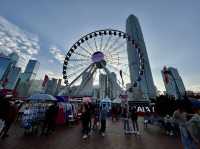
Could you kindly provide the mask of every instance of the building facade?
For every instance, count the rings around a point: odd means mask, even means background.
[[[15,89],[17,81],[18,81],[20,75],[21,69],[22,68],[16,67],[14,66],[13,68],[12,66],[7,76],[8,83],[7,81],[5,88],[8,89],[12,90]]]
[[[6,79],[9,72],[12,66],[12,64],[10,58],[3,56],[1,56],[0,59],[0,65],[1,63],[0,68],[0,78],[1,84],[4,80],[5,82],[5,78]]]
[[[144,95],[145,99],[142,100],[147,100],[150,98],[155,98],[156,96],[156,91],[154,83],[150,66],[148,57],[148,53],[147,53],[145,44],[141,28],[137,17],[133,15],[130,15],[127,20],[126,23],[126,32],[139,46],[143,55],[144,59],[144,73],[141,77],[141,81],[139,81],[137,87],[140,88],[140,89]],[[127,47],[129,66],[131,83],[137,82],[136,81],[139,76],[140,62],[139,63],[140,60],[137,53],[137,49],[133,47],[131,43],[127,42]]]
[[[27,65],[23,74],[21,74],[21,81],[27,81],[34,80],[36,77],[37,73],[39,69],[40,63],[36,60],[29,60],[29,61]]]
[[[172,67],[166,68],[168,67],[164,67],[162,71],[161,71],[164,83],[166,90],[166,94],[172,96],[174,96],[176,99],[180,99],[184,97],[185,96],[186,90],[184,84],[180,75],[179,74],[177,69]]]

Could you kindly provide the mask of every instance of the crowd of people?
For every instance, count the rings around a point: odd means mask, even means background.
[[[82,102],[80,108],[81,116],[80,114],[80,119],[82,126],[82,134],[83,134],[82,138],[86,139],[90,136],[91,132],[99,133],[101,136],[105,136],[106,133],[107,119],[110,115],[113,122],[122,119],[123,121],[123,129],[125,135],[132,134],[137,135],[141,135],[139,128],[138,119],[139,115],[135,106],[131,106],[127,103],[121,105],[110,107],[105,103]],[[149,112],[144,113],[143,117],[144,123],[144,129],[148,129],[148,125],[157,123],[164,129],[167,135],[172,136],[180,136],[184,149],[197,149],[200,139],[200,115],[199,110],[191,112],[188,112],[183,105],[180,104],[172,114],[167,114],[164,116],[159,116],[159,114],[152,114]],[[0,116],[1,124],[4,123],[2,130],[0,128],[0,137],[3,139],[8,137],[8,132],[12,124],[19,116],[19,110],[21,107],[7,97],[0,94]],[[55,131],[56,125],[56,118],[58,114],[58,104],[59,103],[55,102],[45,110],[45,117],[42,124],[41,129],[41,135],[47,135]],[[26,109],[23,110],[26,112]]]

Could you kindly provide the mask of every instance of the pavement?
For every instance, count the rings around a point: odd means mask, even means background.
[[[141,134],[140,136],[130,135],[124,135],[123,129],[123,125],[122,121],[117,122],[113,122],[110,120],[108,120],[107,125],[107,131],[105,137],[100,136],[98,133],[92,133],[90,137],[85,140],[82,139],[81,130],[81,125],[65,126],[59,126],[54,133],[48,136],[39,136],[41,135],[33,136],[24,136],[23,129],[18,126],[18,124],[13,125],[10,131],[10,136],[4,140],[0,140],[0,149],[182,149],[180,142],[180,139],[174,136],[167,136],[159,127],[155,126],[150,126],[146,129],[143,129],[142,119],[140,119],[140,130]]]

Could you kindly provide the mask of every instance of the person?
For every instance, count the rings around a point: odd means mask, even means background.
[[[100,132],[102,136],[105,136],[106,126],[106,120],[108,112],[108,110],[105,103],[104,102],[100,108],[100,119],[101,125]]]
[[[50,132],[55,130],[56,121],[56,117],[58,113],[58,108],[59,110],[57,103],[58,102],[53,102],[55,103],[51,105],[47,110],[45,115],[45,119],[44,124],[42,130],[42,134],[40,135],[46,134],[44,135],[48,135]]]
[[[187,122],[187,128],[192,141],[191,146],[192,149],[197,149],[198,147],[198,145],[200,141],[200,115],[196,114]]]
[[[133,133],[135,133],[135,134],[139,135],[139,131],[138,120],[138,116],[137,112],[136,107],[132,107],[131,110],[131,115],[130,116],[132,121],[133,129]]]
[[[117,120],[117,107],[115,106],[113,106],[111,111],[112,113],[112,121]]]
[[[0,118],[4,120],[4,126],[1,132],[0,133],[1,138],[3,139],[9,136],[8,133],[9,130],[12,124],[15,120],[17,116],[17,108],[13,103],[12,105],[9,101],[9,98],[8,98],[1,96],[0,105],[0,116],[1,114]]]
[[[122,115],[122,116],[124,120],[124,133],[127,134],[130,132],[129,119],[129,108],[127,103],[126,103],[123,108]]]
[[[178,110],[175,110],[173,114],[173,118],[175,122],[176,123],[178,124],[181,137],[181,141],[184,147],[184,149],[191,149],[192,141],[187,128],[186,126],[187,118],[188,114],[186,113],[183,105],[179,105],[177,109]]]
[[[91,115],[89,107],[89,104],[88,103],[84,103],[82,107],[82,113],[81,118],[82,126],[83,130],[82,128],[83,135],[83,139],[89,138],[88,137],[90,130]]]
[[[93,124],[92,128],[95,133],[98,129],[99,119],[99,108],[96,106],[94,110],[94,113]]]
[[[150,112],[145,112],[144,115],[144,128],[148,128],[148,123],[150,123]]]
[[[174,135],[173,132],[172,120],[170,116],[167,114],[164,118],[164,124],[167,136],[168,135],[173,136]]]

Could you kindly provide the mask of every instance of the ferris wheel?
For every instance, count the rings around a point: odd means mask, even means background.
[[[133,47],[137,49],[138,57],[140,60],[140,69],[138,73],[139,75],[138,79],[134,81],[133,86],[137,86],[137,82],[141,80],[140,75],[143,75],[144,69],[144,60],[141,51],[138,44],[133,41],[130,36],[123,32],[118,30],[108,29],[98,30],[85,35],[85,36],[81,37],[78,41],[74,43],[68,51],[65,58],[63,65],[63,75],[64,83],[66,84],[66,88],[70,89],[74,86],[80,86],[75,90],[79,91],[92,79],[94,83],[98,83],[100,74],[107,74],[109,79],[112,83],[116,82],[123,89],[125,89],[127,83],[131,83],[130,78],[129,64],[128,60],[127,49],[127,44],[130,43]],[[109,77],[112,72],[115,76],[115,80],[111,77]],[[82,78],[84,74],[88,74],[87,77]]]

